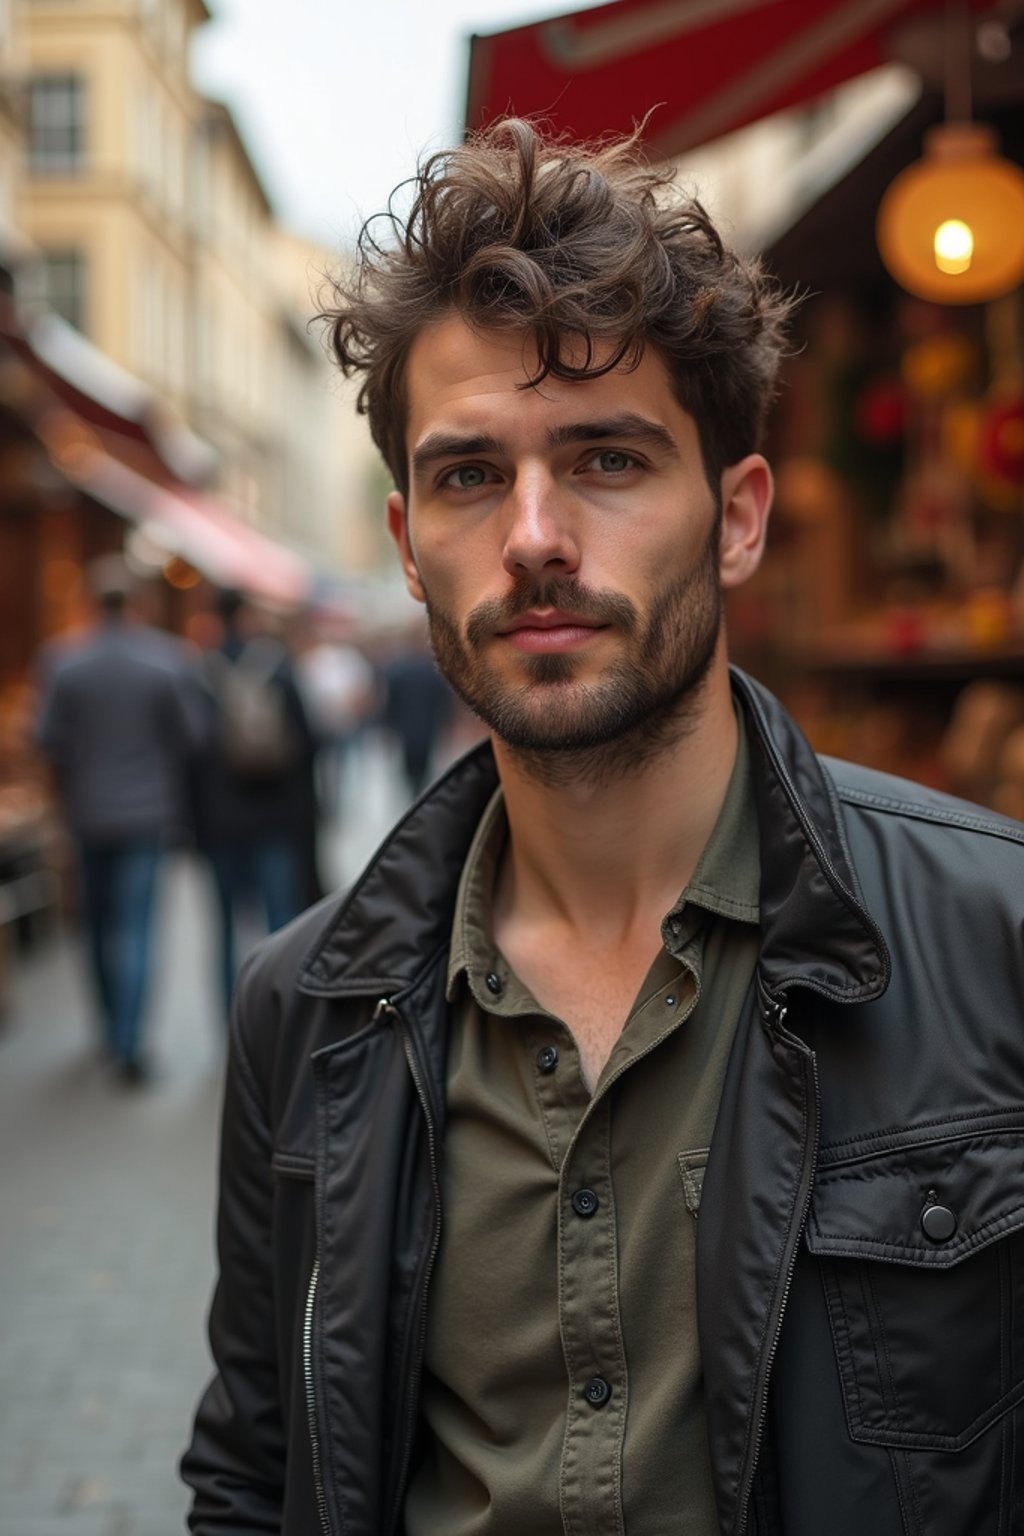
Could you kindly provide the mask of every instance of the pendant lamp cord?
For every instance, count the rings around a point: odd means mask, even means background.
[[[962,0],[947,0],[945,24],[945,115],[947,123],[970,123],[972,111],[971,68],[971,53],[972,39],[969,13]]]

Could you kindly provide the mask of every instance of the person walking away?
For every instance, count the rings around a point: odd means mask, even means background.
[[[141,1083],[149,1073],[142,1026],[151,966],[152,911],[159,869],[166,847],[185,836],[189,825],[187,783],[189,764],[203,747],[207,723],[194,656],[181,641],[140,622],[137,588],[123,559],[111,554],[90,565],[86,576],[98,617],[85,633],[54,643],[42,654],[37,742],[52,764],[63,814],[77,845],[81,907],[96,1003],[103,1022],[105,1045],[121,1079]]]
[[[373,713],[378,696],[374,668],[351,637],[353,625],[347,615],[330,609],[313,610],[302,629],[303,642],[295,659],[295,679],[309,722],[318,742],[316,765],[317,802],[321,818],[330,823],[340,815],[346,757],[357,732]]]
[[[422,624],[417,622],[407,630],[404,645],[385,663],[383,721],[398,743],[403,774],[410,795],[414,800],[428,784],[438,747],[452,719],[454,700],[451,688],[438,670]]]
[[[308,853],[315,827],[314,759],[316,742],[295,682],[291,660],[283,643],[268,631],[258,612],[234,589],[219,593],[216,607],[222,626],[222,642],[205,656],[203,667],[210,717],[207,749],[196,769],[195,808],[198,842],[212,873],[219,916],[219,984],[226,1017],[237,969],[241,921],[255,906],[270,933],[286,924],[320,894],[313,886]]]

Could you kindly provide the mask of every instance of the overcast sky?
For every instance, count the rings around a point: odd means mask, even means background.
[[[199,29],[193,61],[198,87],[230,105],[278,215],[286,225],[333,248],[353,238],[362,219],[383,207],[391,188],[411,173],[421,152],[454,141],[462,128],[469,36],[592,5],[599,0],[289,0],[209,0],[215,18]]]

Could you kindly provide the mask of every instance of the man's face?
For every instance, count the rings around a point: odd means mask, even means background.
[[[720,506],[705,477],[695,422],[676,402],[662,360],[648,350],[637,368],[582,381],[547,379],[537,387],[521,388],[537,362],[532,342],[520,334],[476,331],[454,315],[420,334],[410,352],[406,374],[410,487],[407,505],[396,492],[389,500],[389,518],[413,595],[426,603],[437,662],[458,693],[508,746],[529,752],[577,751],[604,746],[663,718],[685,713],[720,649]]]

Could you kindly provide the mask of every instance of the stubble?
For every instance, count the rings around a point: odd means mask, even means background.
[[[656,757],[678,744],[693,728],[700,714],[704,688],[717,647],[721,624],[721,595],[717,570],[719,534],[717,518],[697,565],[658,593],[646,618],[623,594],[593,590],[574,578],[518,584],[506,598],[481,604],[469,614],[464,639],[450,616],[426,595],[431,638],[439,668],[468,707],[484,721],[531,777],[548,786],[585,782],[599,785],[641,772]],[[619,656],[596,681],[580,682],[581,658],[571,653],[520,656],[523,682],[511,683],[487,660],[486,649],[496,632],[534,608],[553,608],[591,624],[608,625],[622,640]]]

